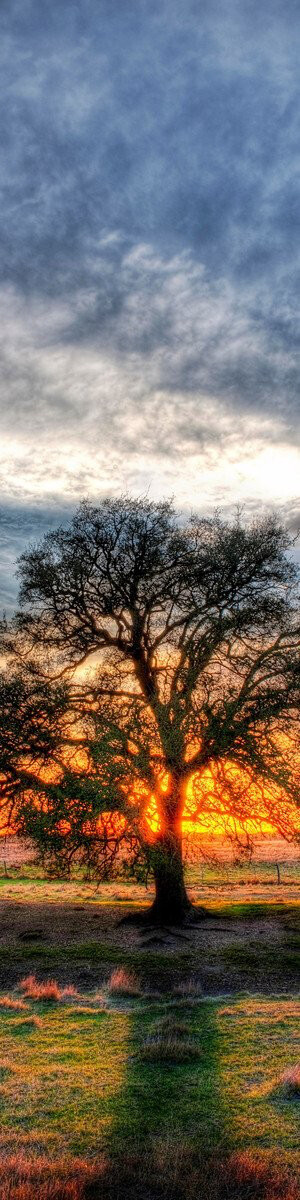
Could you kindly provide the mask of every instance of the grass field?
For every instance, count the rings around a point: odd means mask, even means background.
[[[288,1094],[282,1084],[285,1074],[295,1068],[299,1059],[299,1030],[300,1002],[294,997],[237,997],[233,999],[170,998],[161,1002],[145,998],[114,995],[107,988],[100,997],[86,994],[68,1001],[27,1000],[24,1009],[8,1007],[21,996],[19,991],[0,1000],[1,1043],[1,1143],[2,1149],[35,1147],[43,1153],[84,1156],[133,1147],[145,1148],[146,1139],[161,1138],[176,1142],[183,1134],[190,1144],[204,1150],[268,1149],[275,1153],[279,1146],[289,1160],[299,1147],[299,1111],[300,1085]],[[151,1041],[156,1043],[157,1058],[146,1057]],[[176,1026],[181,1033],[176,1047]],[[166,1015],[171,1019],[165,1032]],[[190,1057],[190,1044],[195,1051]]]
[[[300,1002],[298,992],[300,972],[300,908],[285,890],[285,902],[238,902],[210,904],[211,915],[192,931],[154,930],[119,923],[125,911],[145,902],[145,892],[109,884],[98,893],[82,884],[58,884],[38,879],[32,875],[1,881],[0,980],[0,1199],[80,1200],[104,1197],[186,1200],[293,1200],[300,1195]]]

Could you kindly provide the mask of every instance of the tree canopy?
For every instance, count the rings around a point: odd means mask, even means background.
[[[196,813],[215,811],[231,813],[238,825],[255,815],[255,805],[287,835],[293,827],[288,815],[300,800],[295,748],[299,716],[299,596],[296,566],[289,552],[291,539],[275,515],[244,524],[239,513],[231,524],[220,517],[180,519],[171,504],[125,498],[105,500],[101,505],[82,504],[69,527],[52,532],[20,559],[21,606],[7,640],[13,658],[29,672],[33,685],[50,686],[49,680],[64,681],[68,689],[68,735],[60,752],[60,777],[49,786],[42,817],[25,788],[22,812],[24,826],[59,858],[75,851],[107,863],[119,839],[127,842],[137,863],[143,853],[147,856],[156,880],[156,913],[160,919],[180,919],[188,909],[183,873],[181,845],[182,817],[188,800]],[[151,796],[156,804],[157,830],[148,825]],[[76,740],[75,757],[69,749]]]

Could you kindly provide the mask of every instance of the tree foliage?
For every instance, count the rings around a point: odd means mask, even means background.
[[[62,741],[62,723],[67,707],[67,689],[62,685],[50,685],[48,681],[33,679],[24,670],[11,674],[3,671],[0,676],[0,784],[1,830],[8,829],[17,822],[18,805],[21,803],[26,790],[31,789],[32,795],[40,792],[41,782],[40,771],[48,765],[52,769],[54,760]]]

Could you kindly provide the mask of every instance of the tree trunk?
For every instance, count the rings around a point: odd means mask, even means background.
[[[181,839],[176,833],[170,830],[161,835],[152,851],[152,861],[156,892],[155,900],[151,910],[151,916],[154,921],[162,925],[169,924],[181,924],[192,910],[186,891],[184,880]]]

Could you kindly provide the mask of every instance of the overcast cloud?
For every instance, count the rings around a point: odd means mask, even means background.
[[[128,490],[158,496],[172,493],[180,506],[230,506],[240,499],[251,508],[278,503],[295,526],[299,472],[299,0],[208,0],[50,0],[2,0],[0,14],[0,60],[2,84],[1,159],[0,309],[2,437],[0,451],[3,601],[10,607],[14,598],[13,562],[26,541],[71,512],[79,497]]]

